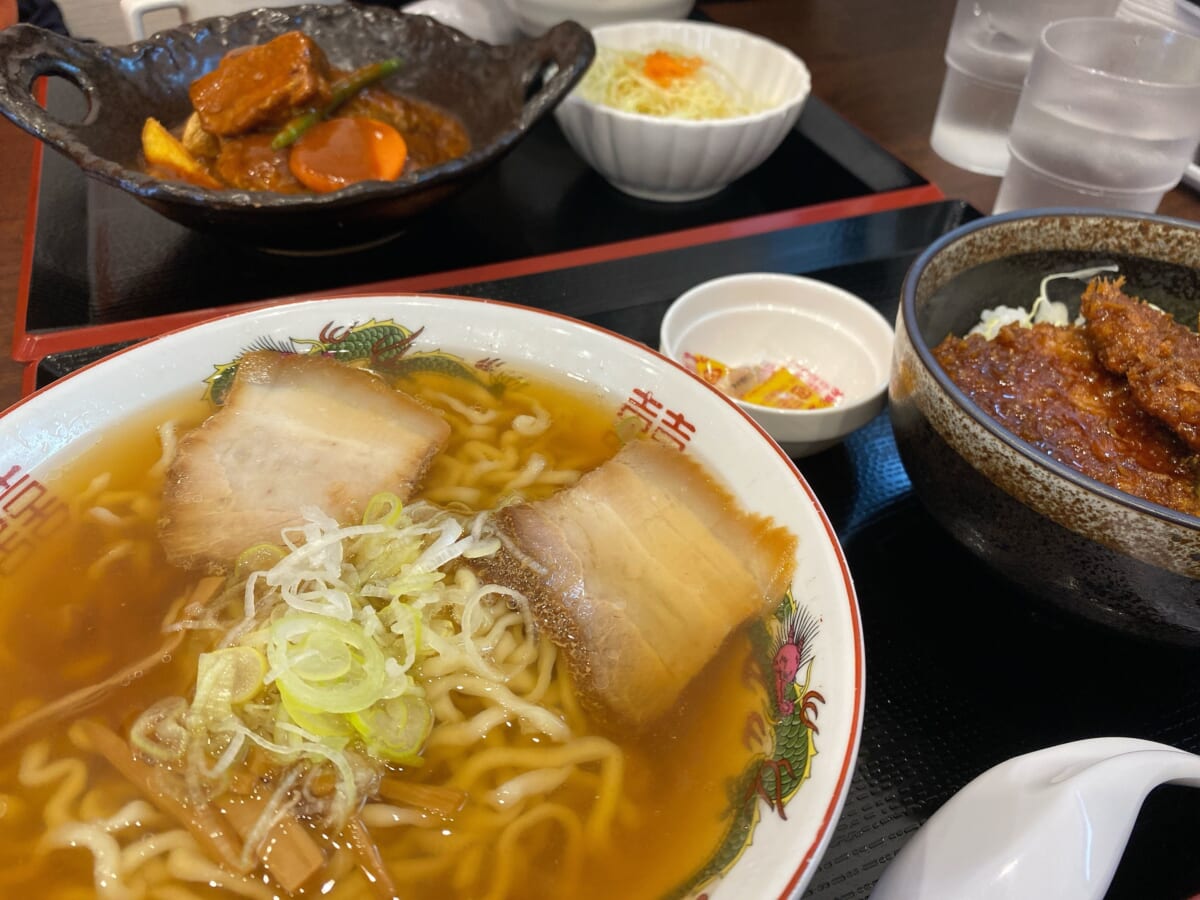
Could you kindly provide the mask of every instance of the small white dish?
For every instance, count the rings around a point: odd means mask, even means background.
[[[735,367],[765,362],[800,365],[841,394],[832,406],[816,409],[783,409],[735,401],[760,424],[791,457],[804,457],[828,448],[875,417],[885,407],[894,333],[884,316],[858,296],[830,284],[802,276],[772,273],[744,273],[707,281],[685,292],[670,306],[661,324],[660,351],[686,368],[685,355],[699,354]]]
[[[689,15],[694,5],[694,0],[491,0],[499,5],[507,6],[522,31],[531,36],[539,35],[560,21],[573,20],[589,28],[610,23],[643,19],[671,19],[684,18]]]
[[[419,0],[402,8],[405,13],[428,15],[444,24],[457,29],[474,39],[493,44],[511,43],[522,36],[515,19],[505,3],[494,0]]]
[[[555,110],[555,117],[573,149],[615,188],[638,198],[669,202],[691,201],[711,196],[763,163],[779,146],[795,124],[811,90],[811,75],[802,60],[785,47],[749,32],[708,23],[687,21],[636,21],[591,29],[597,47],[646,53],[663,47],[699,55],[725,72],[731,81],[753,95],[762,108],[756,113],[721,119],[686,120],[626,112],[583,98],[578,85]]]
[[[233,15],[258,8],[270,8],[294,5],[295,0],[120,0],[118,5],[128,33],[126,40],[142,41],[157,31],[183,23],[193,22],[212,17]],[[94,15],[111,15],[106,4],[96,4],[97,8]],[[312,0],[316,2],[331,4],[341,2],[341,0]],[[100,36],[90,30],[84,33],[97,40]]]

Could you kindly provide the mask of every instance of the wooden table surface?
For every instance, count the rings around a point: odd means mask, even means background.
[[[733,0],[729,2],[701,2],[701,9],[716,21],[763,34],[793,49],[806,61],[812,73],[814,93],[916,171],[941,188],[948,197],[966,200],[984,212],[991,210],[999,179],[972,174],[944,162],[930,148],[928,137],[944,72],[942,55],[955,0],[911,0],[894,4],[855,0]],[[12,336],[30,192],[30,177],[34,140],[0,118],[0,333]],[[1170,192],[1159,209],[1161,213],[1200,221],[1200,194],[1185,186]],[[20,398],[22,367],[5,351],[0,359],[0,410]]]

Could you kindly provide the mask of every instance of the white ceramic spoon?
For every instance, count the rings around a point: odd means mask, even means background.
[[[1200,787],[1200,757],[1160,743],[1128,738],[1099,738],[1060,745],[1011,759],[988,770],[961,789],[918,830],[884,872],[870,900],[1023,900],[1044,896],[1060,900],[1100,900],[1108,889],[1145,797],[1156,785],[1171,783]]]

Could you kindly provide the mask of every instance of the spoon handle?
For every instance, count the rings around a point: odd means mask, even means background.
[[[1163,780],[1159,783],[1180,785],[1191,787],[1200,787],[1200,756],[1184,751],[1162,751],[1164,757],[1172,757],[1163,761]]]

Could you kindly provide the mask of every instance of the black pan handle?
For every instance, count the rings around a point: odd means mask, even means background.
[[[0,113],[25,131],[61,149],[78,140],[75,129],[86,128],[100,119],[102,104],[99,90],[87,71],[107,49],[102,45],[76,40],[49,30],[26,24],[18,24],[0,32]],[[39,76],[62,76],[73,84],[83,93],[87,101],[87,110],[82,122],[66,123],[50,115],[39,104],[34,94],[34,85]]]
[[[556,25],[540,36],[516,45],[516,52],[522,61],[522,84],[526,97],[520,120],[521,128],[527,128],[563,98],[583,76],[595,56],[595,44],[590,32],[577,22],[565,21]]]

